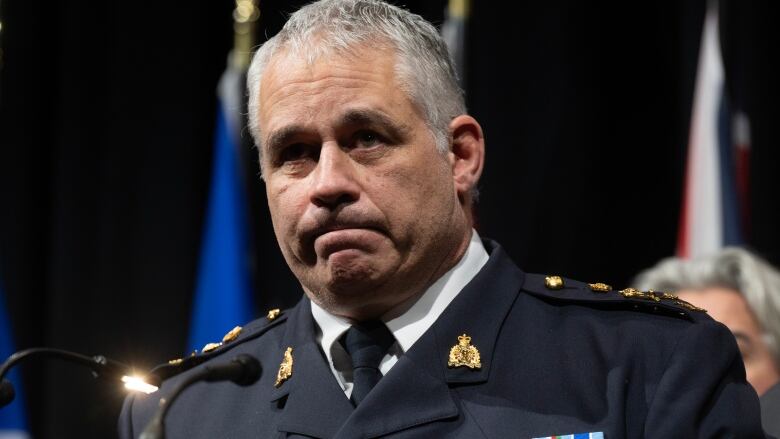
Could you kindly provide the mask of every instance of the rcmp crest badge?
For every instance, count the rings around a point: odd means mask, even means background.
[[[481,363],[480,354],[477,348],[471,344],[471,337],[465,334],[458,337],[458,344],[452,347],[449,354],[448,367],[457,367],[464,366],[473,369],[477,369],[481,368]]]

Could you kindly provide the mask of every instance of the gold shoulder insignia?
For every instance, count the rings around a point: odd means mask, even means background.
[[[663,300],[669,300],[674,304],[689,311],[708,312],[704,309],[696,306],[684,300],[673,294],[665,292],[658,292],[650,290],[644,292],[633,288],[627,288],[619,292],[624,298],[635,298],[657,302],[661,302]]]
[[[668,293],[664,293],[662,294],[667,297],[663,297],[661,298],[670,300],[677,305],[682,307],[690,311],[702,312],[706,313],[707,311],[706,309],[698,307],[684,300],[680,299],[676,295]]]
[[[201,353],[205,354],[218,348],[218,347],[222,346],[222,343],[208,343],[201,349]]]
[[[276,319],[281,313],[280,309],[277,308],[269,310],[266,316],[269,321],[272,321]]]
[[[231,330],[223,336],[222,343],[228,343],[234,340],[238,337],[242,330],[242,326],[236,326]]]
[[[660,302],[660,297],[655,295],[652,291],[647,292],[643,292],[633,288],[628,288],[618,291],[623,297],[628,298],[635,298],[654,301],[656,302]]]

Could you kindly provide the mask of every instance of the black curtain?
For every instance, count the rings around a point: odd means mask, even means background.
[[[634,274],[675,251],[694,82],[706,0],[689,0],[681,2],[624,4],[615,9],[584,2],[523,2],[510,5],[475,2],[469,40],[468,85],[470,112],[482,122],[487,134],[487,169],[483,179],[479,218],[485,234],[498,238],[525,270],[562,273],[588,281],[601,281],[625,287]],[[748,246],[777,265],[780,261],[778,177],[778,136],[777,132],[778,70],[773,59],[778,46],[776,3],[721,1],[721,35],[729,99],[750,117],[752,132],[750,195],[751,214],[746,237]]]
[[[484,231],[499,238],[526,270],[562,273],[588,281],[601,281],[621,287],[637,271],[674,252],[692,89],[704,1],[663,4],[639,3],[608,11],[587,2],[527,2],[502,10],[479,1],[475,5],[470,55],[469,87],[471,111],[486,126],[488,150],[480,215]],[[495,44],[486,45],[482,37]]]
[[[18,348],[44,345],[112,357],[145,369],[183,353],[209,179],[218,81],[232,43],[232,1],[192,3],[72,2],[32,2],[5,0],[0,3],[2,58],[0,77],[0,267]],[[524,269],[626,286],[637,271],[674,252],[694,76],[705,0],[605,7],[582,2],[474,2],[467,46],[468,106],[486,130],[488,149],[478,213],[480,233],[498,240]],[[778,72],[772,63],[778,40],[774,4],[725,2],[724,49],[731,90],[753,121],[750,244],[777,265],[780,261],[776,191]],[[112,437],[123,394],[117,387],[96,382],[86,372],[58,362],[23,366],[31,424],[35,438]],[[295,303],[300,293],[276,246],[253,150],[245,146],[247,182],[252,201],[258,312]],[[278,31],[289,13],[305,2],[261,1],[259,40]],[[446,0],[418,0],[403,4],[440,25]]]

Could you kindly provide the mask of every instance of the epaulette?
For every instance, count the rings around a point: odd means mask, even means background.
[[[220,342],[208,343],[201,350],[199,354],[197,350],[185,357],[174,359],[153,368],[150,372],[150,376],[153,381],[157,381],[157,385],[164,380],[199,365],[212,358],[222,354],[247,341],[257,338],[272,328],[279,325],[287,319],[285,313],[276,308],[268,311],[266,317],[254,320],[244,327],[237,326],[227,333]]]
[[[557,301],[563,301],[629,309],[672,316],[695,321],[699,314],[707,313],[705,309],[697,307],[673,294],[666,292],[649,290],[643,291],[632,288],[616,290],[606,283],[586,283],[551,275],[527,274],[523,289],[533,295]]]

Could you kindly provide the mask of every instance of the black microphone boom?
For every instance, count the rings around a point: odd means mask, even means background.
[[[189,376],[172,389],[168,397],[161,399],[157,411],[138,439],[165,439],[164,422],[167,412],[174,401],[186,388],[195,383],[201,381],[215,382],[222,381],[232,381],[237,384],[243,386],[251,385],[258,380],[261,374],[261,367],[259,361],[253,356],[246,354],[239,354],[228,362],[214,365],[208,365]]]
[[[12,384],[4,378],[8,370],[18,363],[29,358],[39,356],[52,357],[79,364],[86,366],[90,369],[95,377],[120,380],[122,376],[129,373],[129,367],[113,360],[111,360],[101,355],[91,357],[64,350],[49,348],[31,348],[14,353],[0,367],[0,407],[5,406],[13,400],[15,393]]]

